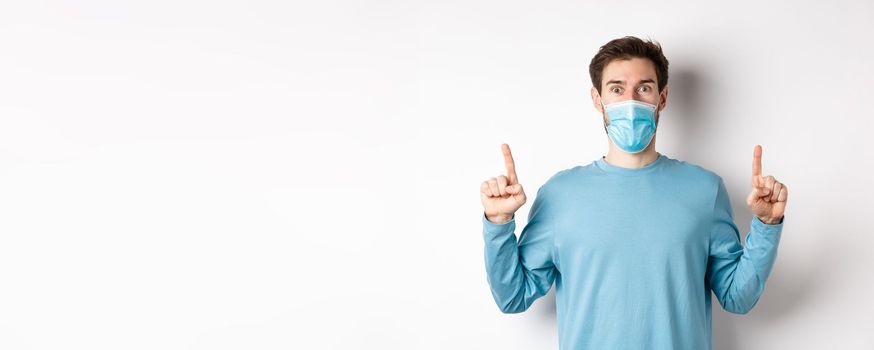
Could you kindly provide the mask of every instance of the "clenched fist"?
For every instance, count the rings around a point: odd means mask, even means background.
[[[487,219],[493,223],[502,224],[511,220],[514,214],[526,201],[526,197],[523,189],[516,176],[514,161],[508,144],[502,144],[502,150],[507,171],[507,176],[501,175],[488,179],[481,184],[481,197],[484,210]]]
[[[788,189],[786,185],[778,181],[772,176],[762,176],[761,171],[762,167],[761,163],[762,153],[762,149],[760,145],[755,145],[753,157],[752,182],[752,190],[747,198],[747,203],[755,215],[763,222],[767,224],[777,224],[781,222],[783,217],[788,198]]]

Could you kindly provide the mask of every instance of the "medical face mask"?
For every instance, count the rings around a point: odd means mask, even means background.
[[[651,104],[635,100],[628,100],[604,105],[602,105],[610,123],[606,126],[607,134],[611,139],[619,148],[628,153],[639,153],[647,147],[653,138],[656,129],[655,114],[656,106]]]

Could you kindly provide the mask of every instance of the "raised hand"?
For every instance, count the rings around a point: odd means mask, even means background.
[[[494,223],[505,223],[513,218],[514,213],[526,202],[526,197],[523,189],[517,178],[515,170],[515,164],[508,144],[502,144],[502,150],[507,172],[507,176],[501,175],[491,178],[481,183],[481,197],[485,214],[488,220]]]
[[[761,171],[762,167],[761,163],[762,153],[762,149],[760,145],[756,145],[754,149],[752,173],[752,190],[747,199],[747,203],[753,213],[763,222],[767,224],[776,224],[782,221],[783,216],[788,197],[788,190],[787,186],[778,181],[772,176],[762,176]]]

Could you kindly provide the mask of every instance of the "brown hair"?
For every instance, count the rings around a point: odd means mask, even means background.
[[[625,36],[625,37],[612,40],[600,47],[599,51],[592,59],[589,67],[589,71],[592,82],[600,95],[603,69],[606,65],[615,60],[627,60],[633,58],[645,58],[652,61],[656,70],[658,90],[662,91],[667,84],[668,80],[668,61],[664,55],[660,44],[649,39],[645,41],[633,36]]]

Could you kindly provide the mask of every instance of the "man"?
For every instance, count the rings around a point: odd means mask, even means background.
[[[629,36],[605,43],[590,63],[592,102],[603,116],[609,147],[608,154],[588,164],[559,171],[538,190],[527,223],[516,242],[514,213],[525,203],[527,197],[517,177],[509,145],[502,145],[507,174],[485,180],[481,185],[487,278],[495,301],[504,313],[521,313],[555,284],[560,349],[711,349],[711,290],[725,310],[744,315],[757,303],[775,261],[788,193],[787,187],[772,176],[762,176],[761,145],[754,146],[750,192],[746,202],[753,213],[750,231],[742,247],[728,195],[722,177],[700,166],[667,157],[655,150],[659,112],[665,108],[668,95],[668,63],[659,44]]]

